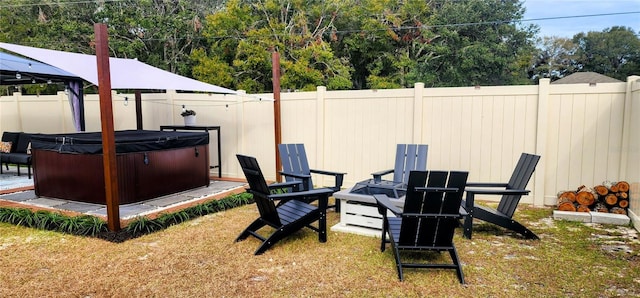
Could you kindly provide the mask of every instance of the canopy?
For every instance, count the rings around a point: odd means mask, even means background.
[[[53,83],[58,82],[81,81],[82,79],[70,73],[56,67],[45,64],[34,60],[28,59],[2,52],[0,52],[0,85],[17,85],[24,84],[45,83],[49,82]]]
[[[217,93],[235,94],[237,91],[206,83],[172,73],[149,65],[134,59],[114,58],[109,58],[112,89],[147,89],[166,90],[199,91]],[[91,55],[44,49],[5,43],[0,43],[0,48],[34,59],[58,68],[73,75],[77,76],[93,84],[98,85],[97,59],[95,55]]]

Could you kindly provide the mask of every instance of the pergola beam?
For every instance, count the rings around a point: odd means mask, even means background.
[[[120,231],[119,201],[116,156],[115,153],[115,139],[111,90],[111,86],[107,28],[105,24],[97,23],[94,26],[96,45],[96,51],[99,91],[102,135],[103,160],[107,215],[107,224],[110,231]]]

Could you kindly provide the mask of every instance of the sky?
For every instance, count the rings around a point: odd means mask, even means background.
[[[538,36],[554,36],[570,38],[577,33],[584,32],[595,31],[600,32],[607,28],[614,26],[620,26],[631,27],[638,34],[640,34],[640,0],[523,0],[526,11],[523,20],[533,20],[522,23],[527,24],[535,24],[539,25],[540,29]],[[533,19],[564,17],[569,17],[572,16],[584,16],[586,17],[561,18],[550,20],[535,20]],[[601,14],[615,14],[607,16],[592,16]],[[629,13],[627,14],[617,14],[618,13]]]

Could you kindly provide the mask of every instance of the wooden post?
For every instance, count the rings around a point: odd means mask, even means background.
[[[280,61],[279,54],[275,49],[272,53],[272,66],[274,105],[274,119],[275,135],[276,169],[276,180],[281,183],[281,176],[279,170],[281,167],[281,163],[280,156],[278,150],[278,146],[281,142],[281,123],[280,100]]]
[[[107,28],[105,24],[95,23],[94,28],[96,43],[96,50],[100,107],[102,135],[103,159],[105,186],[107,217],[107,224],[110,231],[120,231],[119,204],[117,169],[115,150],[115,140],[111,91],[110,72]]]
[[[136,118],[137,130],[141,130],[143,129],[142,118],[141,94],[141,90],[136,90],[135,93],[135,98],[136,114]]]

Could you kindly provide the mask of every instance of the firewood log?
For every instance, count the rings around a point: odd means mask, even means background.
[[[598,185],[594,187],[595,192],[600,196],[604,196],[608,194],[609,193],[609,189],[603,185]]]
[[[610,209],[610,213],[619,214],[627,215],[627,211],[625,209],[618,207],[614,207]]]
[[[581,187],[579,191],[577,192],[576,197],[576,202],[580,205],[590,206],[594,204],[596,196],[594,191],[591,189],[587,187]]]
[[[558,204],[562,203],[560,202],[568,201],[573,203],[576,199],[576,195],[575,192],[571,191],[562,191],[558,193]]]
[[[600,203],[596,203],[594,207],[594,211],[603,213],[607,213],[609,212],[609,208],[603,203],[599,202]]]
[[[625,199],[622,199],[618,201],[618,206],[621,208],[628,208],[629,204],[629,201]]]
[[[559,204],[558,205],[557,209],[560,211],[568,211],[575,212],[576,210],[574,203],[567,201],[564,202]]]
[[[620,199],[628,199],[628,193],[626,192],[619,192],[615,194],[617,195],[616,196]]]
[[[614,194],[610,194],[606,196],[605,197],[604,201],[607,205],[611,206],[615,206],[616,205],[618,201],[618,197]]]
[[[616,185],[619,192],[628,192],[630,187],[629,183],[625,181],[621,181],[616,184]]]
[[[576,209],[577,212],[589,212],[590,210],[589,206],[585,205],[583,205],[579,204]]]

